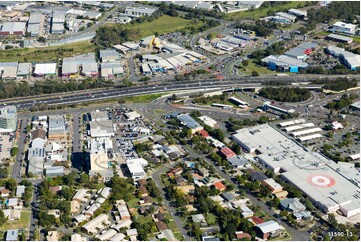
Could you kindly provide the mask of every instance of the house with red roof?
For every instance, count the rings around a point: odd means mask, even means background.
[[[220,151],[222,156],[226,159],[236,156],[236,154],[229,148],[225,146],[226,147],[223,147]]]
[[[206,138],[210,136],[207,131],[205,131],[204,129],[200,131],[199,134],[204,138]]]
[[[249,218],[248,221],[249,221],[255,225],[264,223],[265,221],[262,219],[258,217],[252,216],[254,217]]]
[[[221,192],[225,190],[226,190],[226,186],[221,182],[217,182],[213,184],[217,190],[221,191]]]
[[[253,238],[252,237],[249,233],[245,233],[242,231],[239,231],[235,232],[235,233],[237,240],[248,239],[249,241]]]

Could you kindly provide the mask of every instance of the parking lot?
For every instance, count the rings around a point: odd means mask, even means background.
[[[11,157],[10,153],[12,146],[13,136],[8,135],[0,134],[0,163],[1,163],[7,158]]]

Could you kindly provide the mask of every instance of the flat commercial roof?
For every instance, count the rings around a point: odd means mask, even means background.
[[[116,50],[112,49],[106,49],[104,50],[99,50],[99,56],[102,60],[102,61],[106,60],[110,58],[111,59],[118,60],[120,59],[120,55]]]
[[[292,20],[293,21],[297,20],[295,19],[297,18],[293,15],[283,12],[278,12],[274,15],[278,16],[288,19]]]
[[[300,10],[298,9],[294,9],[292,8],[288,10],[288,13],[298,16],[307,16],[307,11]]]
[[[277,172],[281,171],[280,176],[296,186],[301,190],[318,206],[325,212],[334,211],[346,204],[352,204],[352,209],[359,212],[360,207],[359,203],[360,199],[359,187],[347,176],[338,173],[338,164],[317,153],[309,151],[292,140],[288,138],[268,124],[264,124],[250,128],[240,129],[233,136],[236,142],[249,150],[252,148],[252,151],[256,150],[261,153],[258,157],[261,162],[271,169]],[[348,168],[351,170],[357,168]]]
[[[339,40],[345,42],[350,43],[354,40],[352,38],[340,35],[334,34],[329,34],[327,37],[332,39]]]
[[[56,70],[57,64],[55,63],[42,63],[40,64],[36,64],[35,67],[34,74],[39,75],[56,74]]]
[[[288,66],[286,67],[292,66],[296,66],[300,67],[305,68],[309,65],[308,64],[300,60],[290,57],[286,55],[274,56],[276,55],[271,55],[262,59],[262,62],[272,62],[276,64],[278,66]]]
[[[14,34],[14,32],[24,32],[26,24],[25,22],[5,22],[4,24],[3,22],[0,33],[10,32],[8,33],[10,34]]]
[[[303,136],[298,138],[301,142],[310,140],[318,138],[322,138],[323,136],[320,134],[311,134],[313,135]]]
[[[305,124],[301,124],[289,126],[284,128],[285,131],[288,132],[289,132],[305,128],[313,127],[316,126],[312,123],[303,123]]]
[[[41,19],[43,15],[41,12],[31,12],[30,15],[28,22],[28,24],[40,24],[41,20]]]
[[[31,70],[31,65],[32,67],[31,63],[19,63],[17,73],[18,76],[27,75],[29,75]]]
[[[284,127],[292,125],[297,124],[305,123],[307,121],[303,119],[296,119],[298,120],[293,120],[280,123],[279,122],[279,126]]]
[[[323,131],[322,130],[321,128],[317,127],[318,128],[313,128],[299,131],[293,132],[292,131],[291,135],[295,136],[295,137],[309,134],[319,132]]]
[[[182,122],[189,128],[193,129],[195,128],[202,127],[201,125],[190,116],[187,114],[182,114],[178,116],[178,119]]]

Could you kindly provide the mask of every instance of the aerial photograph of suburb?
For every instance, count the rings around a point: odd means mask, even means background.
[[[360,7],[360,0],[290,1],[209,1],[155,0],[151,1],[99,0],[0,0],[0,241],[316,241],[360,241]]]

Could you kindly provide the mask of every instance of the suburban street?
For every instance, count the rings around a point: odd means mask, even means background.
[[[173,219],[182,235],[184,235],[184,239],[187,241],[192,241],[193,239],[187,235],[187,230],[185,230],[182,222],[178,216],[176,214],[176,210],[171,206],[169,201],[166,199],[164,189],[163,191],[164,186],[160,178],[161,175],[166,173],[171,167],[166,166],[152,173],[152,178],[160,192],[161,195],[163,199],[162,203],[170,213]]]

